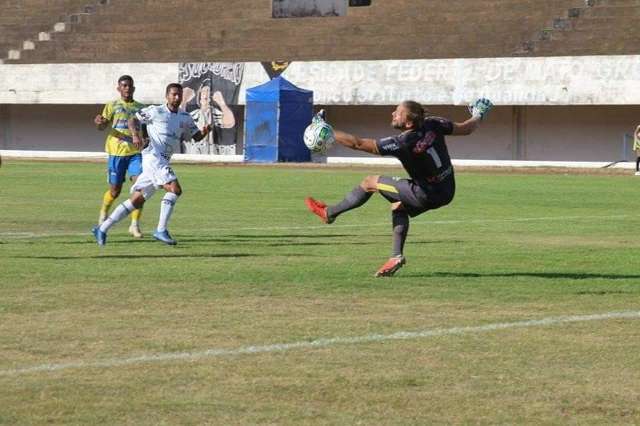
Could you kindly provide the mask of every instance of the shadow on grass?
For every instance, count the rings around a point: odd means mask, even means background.
[[[238,258],[261,257],[272,257],[277,255],[269,254],[228,253],[194,254],[175,254],[168,252],[165,254],[110,254],[86,256],[12,256],[12,258],[19,259],[50,260],[69,260],[92,259],[164,259],[187,258]],[[302,254],[283,254],[277,256],[292,257],[310,257]]]
[[[243,244],[261,244],[266,245],[276,243],[291,243],[302,242],[305,240],[328,240],[335,241],[335,239],[349,239],[362,238],[362,235],[353,234],[331,235],[321,235],[317,234],[309,235],[302,234],[300,235],[273,235],[269,236],[261,235],[253,235],[249,236],[243,235],[235,235],[213,236],[209,237],[200,235],[190,235],[182,236],[179,241],[200,242],[221,242]],[[336,244],[340,243],[337,240]],[[367,235],[369,238],[371,235]]]
[[[328,234],[324,235],[318,234],[291,234],[269,235],[261,235],[239,234],[231,234],[222,236],[233,239],[271,239],[294,238],[306,238],[317,239],[334,238],[357,237],[362,234]]]
[[[381,243],[371,238],[386,238],[391,239],[391,233],[387,234],[331,234],[327,235],[313,234],[249,235],[232,234],[219,236],[183,235],[177,237],[179,246],[187,244],[196,245],[219,244],[245,246],[282,247],[293,246],[342,246],[365,245],[375,245]],[[160,244],[149,237],[142,239],[127,238],[118,234],[114,239],[108,240],[107,246],[121,246],[135,244]],[[418,245],[450,244],[454,245],[465,243],[461,240],[444,240],[412,240],[411,245]],[[58,244],[69,246],[82,245],[96,245],[95,241],[92,239],[80,240],[59,241]],[[13,245],[37,245],[37,241],[15,241]]]
[[[541,272],[523,272],[501,273],[475,273],[453,272],[431,272],[433,273],[415,274],[402,274],[403,277],[416,278],[442,277],[447,278],[507,278],[528,277],[548,279],[588,280],[591,279],[625,280],[632,279],[640,279],[640,275],[620,274],[575,273],[565,272],[551,272],[547,273]]]
[[[252,245],[259,244],[267,246],[274,244],[282,245],[287,244],[311,245],[313,243],[306,243],[298,242],[291,239],[324,239],[357,237],[360,236],[356,234],[308,235],[293,235],[289,234],[283,235],[236,235],[208,236],[184,234],[176,237],[179,245],[186,243],[206,243]],[[120,238],[123,236],[116,236],[116,239],[108,240],[108,245],[131,244],[150,243],[148,242],[156,243],[151,236],[143,239],[132,239]],[[95,244],[94,240],[90,239],[81,241],[69,241],[63,243],[66,245]],[[283,240],[278,243],[269,243],[274,240]]]
[[[348,241],[333,242],[314,242],[287,241],[265,244],[265,246],[272,247],[301,246],[338,246],[361,245],[373,245],[380,246],[380,241],[368,241],[366,240],[360,241],[346,240]],[[412,245],[423,245],[446,244],[461,244],[463,241],[447,240],[432,240],[428,241],[412,241]]]

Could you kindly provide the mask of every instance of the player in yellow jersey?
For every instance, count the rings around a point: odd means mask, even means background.
[[[109,127],[109,133],[106,139],[105,150],[108,155],[108,177],[109,189],[104,193],[102,205],[100,210],[99,223],[103,222],[108,216],[111,206],[120,194],[127,174],[133,183],[142,172],[142,159],[140,151],[141,146],[135,146],[127,121],[145,106],[133,99],[135,88],[133,78],[128,75],[123,75],[118,80],[117,90],[120,94],[120,99],[106,104],[102,113],[96,116],[94,121],[98,130],[102,131]],[[137,209],[131,214],[132,220],[129,229],[129,233],[136,238],[142,238],[139,223],[141,209]]]

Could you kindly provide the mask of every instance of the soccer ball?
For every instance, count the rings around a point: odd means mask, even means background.
[[[323,121],[314,121],[305,129],[304,136],[304,142],[310,151],[317,153],[324,153],[335,142],[335,138],[333,129],[330,125]]]

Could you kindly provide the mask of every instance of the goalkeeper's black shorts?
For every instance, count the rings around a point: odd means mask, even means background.
[[[426,183],[419,185],[414,179],[405,179],[396,177],[380,176],[377,187],[380,194],[390,202],[401,202],[404,208],[411,217],[414,217],[429,210],[437,209],[448,204],[453,200],[455,192],[455,182],[452,176],[437,184],[430,184]]]

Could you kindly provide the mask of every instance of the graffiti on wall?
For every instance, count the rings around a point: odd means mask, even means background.
[[[261,63],[265,71],[268,75],[270,79],[278,78],[289,66],[292,62],[284,61],[273,61],[271,62],[263,62]]]
[[[244,63],[179,63],[179,82],[184,86],[184,92],[182,108],[191,114],[199,128],[209,125],[214,126],[214,130],[201,141],[185,141],[183,147],[183,153],[190,154],[229,155],[235,155],[237,151],[238,139],[238,133],[237,118],[241,110],[238,104],[238,97],[244,71]],[[221,111],[222,115],[221,123],[215,124],[213,118],[216,110]]]

